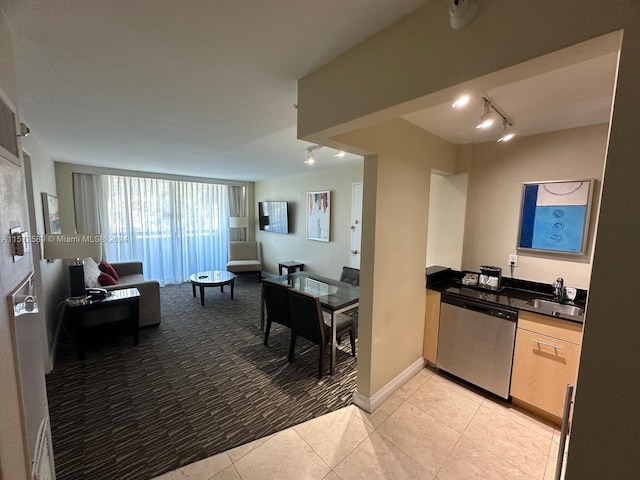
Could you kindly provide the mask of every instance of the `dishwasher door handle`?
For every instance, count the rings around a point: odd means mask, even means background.
[[[462,308],[469,310],[489,315],[491,315],[491,308],[487,307],[483,305],[475,304],[464,303]]]

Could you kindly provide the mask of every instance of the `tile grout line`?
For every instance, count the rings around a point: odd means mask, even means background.
[[[437,477],[442,470],[447,461],[451,456],[453,452],[462,439],[465,433],[469,426],[475,418],[484,402],[486,401],[486,398],[483,398],[471,419],[470,419],[462,433],[460,435],[458,439],[449,453],[440,467],[437,471],[435,477],[434,475],[434,480],[438,480]]]

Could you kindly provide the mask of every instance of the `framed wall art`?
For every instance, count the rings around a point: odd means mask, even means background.
[[[58,205],[58,199],[54,196],[43,192],[42,197],[43,211],[44,215],[45,231],[46,234],[58,234],[62,233]]]
[[[587,247],[587,238],[594,183],[594,179],[584,180],[552,181],[529,183],[524,184],[517,246],[518,250],[574,254],[585,254]]]
[[[312,240],[330,242],[330,214],[331,208],[330,191],[319,191],[317,192],[308,192],[306,206],[306,238]]]

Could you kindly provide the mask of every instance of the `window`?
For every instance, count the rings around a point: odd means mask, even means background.
[[[224,185],[146,178],[104,175],[102,179],[104,210],[103,233],[107,258],[111,261],[142,260],[144,264],[145,277],[159,280],[161,284],[185,282],[189,275],[199,270],[226,269],[228,241],[228,186]]]

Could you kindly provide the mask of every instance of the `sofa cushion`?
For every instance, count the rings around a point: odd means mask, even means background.
[[[101,287],[98,278],[101,272],[98,265],[92,257],[88,257],[83,259],[84,268],[85,286],[89,288]]]
[[[112,266],[106,260],[102,259],[98,265],[101,272],[103,272],[107,274],[117,281],[118,279],[118,274]]]
[[[99,282],[101,286],[110,286],[118,284],[117,280],[107,273],[103,272],[102,271],[98,277],[98,282]]]

